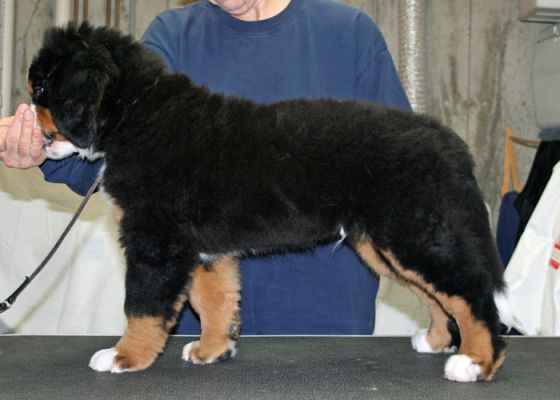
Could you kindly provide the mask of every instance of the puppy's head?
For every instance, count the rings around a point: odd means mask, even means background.
[[[104,28],[93,28],[85,23],[78,28],[70,24],[67,28],[51,28],[45,34],[42,47],[34,58],[29,70],[28,83],[38,122],[45,136],[45,152],[49,158],[60,159],[77,152],[91,159],[97,158],[102,155],[96,147],[98,130],[101,122],[100,115],[109,87],[116,84],[119,74],[119,70],[112,59],[109,47],[115,40],[116,33]]]

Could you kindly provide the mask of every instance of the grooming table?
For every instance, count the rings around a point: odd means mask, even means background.
[[[467,384],[449,382],[442,377],[444,363],[448,355],[419,354],[412,350],[409,338],[357,337],[242,337],[238,355],[230,361],[206,366],[191,365],[181,360],[182,346],[195,338],[180,336],[172,336],[165,351],[151,368],[142,372],[120,374],[98,373],[88,368],[89,358],[96,350],[113,346],[118,338],[94,336],[29,336],[7,335],[0,337],[0,399],[209,399],[213,400],[224,399],[420,399],[424,400],[445,399],[457,400],[462,399],[560,399],[560,338],[535,338],[513,337],[507,339],[508,344],[506,362],[493,381]]]

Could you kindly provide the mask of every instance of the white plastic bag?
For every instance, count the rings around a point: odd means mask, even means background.
[[[557,263],[558,251],[553,251],[556,243],[560,242],[560,162],[554,168],[553,173],[518,243],[505,272],[505,280],[508,287],[508,294],[512,304],[514,316],[514,327],[522,333],[527,335],[556,336],[560,335],[560,270]]]

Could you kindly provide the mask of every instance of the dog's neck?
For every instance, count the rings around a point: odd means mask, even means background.
[[[108,104],[103,107],[107,111],[107,115],[100,115],[100,119],[98,142],[95,147],[99,152],[105,152],[108,146],[125,145],[129,135],[137,135],[136,131],[131,130],[130,126],[136,129],[140,127],[151,128],[153,116],[160,110],[178,102],[205,101],[210,95],[207,89],[194,84],[191,79],[184,74],[177,73],[173,74],[163,72],[163,73],[138,76],[128,76],[123,79],[118,88],[114,88],[115,93],[108,93],[106,101],[115,103]],[[188,104],[184,104],[183,110],[189,111]],[[162,104],[161,98],[169,99]]]

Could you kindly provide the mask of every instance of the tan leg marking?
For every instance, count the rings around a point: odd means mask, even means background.
[[[160,317],[155,317],[145,316],[143,317],[128,317],[128,325],[124,334],[116,345],[117,355],[114,362],[122,369],[135,371],[145,369],[151,365],[163,350],[168,337],[168,324]]]
[[[187,297],[184,292],[179,294],[173,306],[175,312],[170,320],[165,320],[161,317],[144,316],[140,317],[128,317],[128,323],[127,328],[124,334],[116,345],[117,355],[115,358],[115,364],[121,369],[135,371],[145,369],[151,365],[163,350],[167,341],[170,329],[176,324],[177,318],[182,309]]]
[[[485,323],[475,318],[470,307],[463,298],[456,296],[449,296],[436,290],[433,286],[425,281],[422,276],[413,271],[404,268],[390,251],[379,250],[390,263],[393,268],[389,268],[376,252],[373,244],[369,238],[365,237],[357,243],[356,249],[368,265],[378,273],[396,279],[414,289],[416,294],[423,293],[423,297],[431,300],[442,309],[441,313],[436,310],[434,319],[433,306],[429,304],[432,315],[432,323],[430,330],[434,329],[433,335],[428,342],[436,347],[448,337],[440,337],[440,331],[444,329],[443,322],[445,314],[451,315],[456,321],[459,327],[461,338],[460,354],[465,354],[481,366],[484,379],[490,380],[498,369],[503,363],[506,354],[502,351],[494,361],[494,350],[491,333]],[[445,326],[445,331],[449,334]]]
[[[207,363],[212,362],[231,349],[231,340],[236,341],[239,337],[239,328],[240,324],[239,315],[240,287],[238,267],[237,261],[230,257],[223,257],[218,260],[208,269],[201,265],[194,270],[189,295],[189,300],[194,310],[199,314],[201,321],[201,336],[200,341],[194,342],[190,345],[189,359],[196,363]]]
[[[180,293],[178,297],[173,306],[174,312],[174,316],[171,321],[168,321],[167,324],[170,330],[176,323],[177,319],[177,318],[182,311],[185,304],[188,298],[186,293],[187,289],[185,289],[185,291]]]
[[[503,363],[505,356],[503,350],[494,361],[494,349],[491,332],[484,322],[479,320],[474,317],[470,306],[461,296],[449,296],[443,293],[436,291],[433,285],[426,283],[420,275],[410,270],[405,270],[395,257],[389,252],[383,252],[383,253],[400,275],[422,290],[437,301],[445,311],[455,319],[458,325],[461,338],[461,345],[458,353],[469,356],[472,361],[480,365],[482,370],[482,375],[485,380],[491,380],[497,370]]]
[[[449,334],[448,325],[449,317],[443,309],[437,300],[430,296],[420,288],[414,285],[409,285],[409,289],[416,294],[423,304],[427,306],[430,312],[431,320],[426,339],[431,348],[436,352],[440,352],[450,345],[452,338],[450,332]]]
[[[457,322],[461,336],[461,345],[459,353],[468,355],[473,361],[481,366],[484,380],[491,380],[498,368],[502,365],[505,358],[505,351],[500,352],[496,360],[494,360],[494,350],[491,333],[485,323],[475,318],[472,314],[470,306],[460,296],[449,296],[440,295],[442,302]]]
[[[90,367],[97,371],[109,371],[113,372],[136,371],[145,369],[149,367],[163,350],[167,341],[169,335],[169,331],[175,324],[178,316],[186,300],[186,289],[178,295],[173,307],[173,313],[167,320],[162,317],[148,316],[129,316],[127,328],[125,332],[114,348],[106,349],[101,350],[94,354],[90,361]]]
[[[401,283],[404,283],[401,278],[394,273],[379,256],[369,238],[361,238],[356,245],[356,250],[367,265],[370,268],[376,273],[381,276],[384,276],[395,280]]]
[[[436,300],[425,292],[422,288],[413,284],[402,275],[390,269],[377,253],[371,242],[368,238],[364,238],[357,243],[356,249],[368,266],[378,274],[392,279],[406,286],[419,297],[422,302],[429,308],[431,316],[431,322],[426,339],[431,348],[437,352],[442,351],[451,341],[451,336],[447,328],[448,315],[444,311]]]
[[[113,218],[117,225],[120,226],[122,220],[124,216],[124,211],[122,207],[118,204],[116,200],[107,193],[105,191],[105,196],[106,200],[109,205]]]
[[[115,221],[119,226],[121,222],[124,215],[124,210],[118,205],[113,200],[112,211],[113,217]]]

